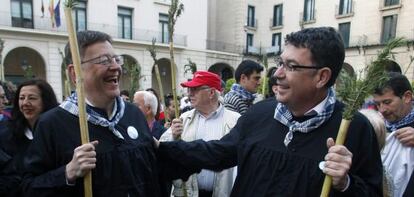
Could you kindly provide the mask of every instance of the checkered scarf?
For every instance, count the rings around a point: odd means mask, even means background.
[[[293,120],[293,116],[286,106],[282,103],[278,103],[275,112],[274,118],[284,125],[288,127],[290,131],[286,135],[284,141],[286,148],[293,138],[293,132],[298,131],[304,133],[308,133],[317,128],[330,118],[334,110],[336,100],[335,95],[333,88],[330,88],[327,95],[328,99],[326,103],[322,112],[311,118],[303,122],[300,122]]]
[[[402,119],[396,122],[391,123],[386,120],[385,121],[386,127],[388,131],[392,132],[396,130],[413,122],[414,122],[414,108],[412,108],[411,112],[406,116]]]
[[[115,126],[123,116],[124,114],[125,105],[123,101],[120,97],[116,97],[116,101],[114,107],[116,109],[116,113],[112,120],[108,120],[100,114],[93,110],[92,106],[86,105],[86,107],[87,119],[90,123],[104,127],[108,127],[109,130],[117,137],[121,139],[125,139],[124,138],[121,134],[115,127]],[[77,97],[76,93],[74,93],[68,97],[65,101],[60,104],[60,107],[72,114],[78,117],[79,111],[77,103]]]
[[[245,89],[239,84],[236,83],[232,85],[231,89],[225,96],[231,97],[229,96],[238,95],[241,99],[245,100],[248,100],[253,101],[255,99],[255,95],[249,92]]]

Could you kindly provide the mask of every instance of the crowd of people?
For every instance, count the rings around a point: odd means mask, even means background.
[[[188,91],[181,101],[181,115],[177,118],[174,112],[175,106],[172,96],[165,96],[165,102],[161,104],[160,97],[154,89],[136,91],[133,95],[119,89],[123,60],[113,49],[111,37],[105,33],[96,31],[80,31],[77,36],[82,65],[81,66],[85,97],[90,143],[81,144],[77,96],[75,92],[59,103],[51,86],[45,80],[35,79],[22,82],[11,95],[11,87],[3,83],[0,87],[0,196],[84,196],[83,177],[91,171],[93,196],[166,196],[211,197],[242,196],[319,196],[325,175],[332,176],[332,189],[329,196],[414,196],[414,123],[413,90],[407,78],[400,73],[389,72],[387,82],[375,90],[370,101],[376,109],[363,109],[354,115],[344,146],[335,144],[344,106],[335,96],[334,85],[343,65],[345,50],[340,34],[330,27],[318,27],[305,29],[286,35],[284,51],[276,60],[276,70],[269,82],[269,87],[275,95],[254,104],[264,67],[255,61],[243,60],[235,71],[236,83],[232,85],[229,92],[224,95],[221,77],[209,71],[197,71],[191,80],[179,84]],[[65,49],[66,64],[71,81],[76,84],[76,76],[68,44]],[[4,106],[13,106],[7,111]]]

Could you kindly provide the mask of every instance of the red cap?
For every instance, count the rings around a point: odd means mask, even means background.
[[[198,87],[205,85],[220,91],[222,90],[221,85],[221,81],[220,77],[216,74],[206,71],[198,71],[196,72],[195,72],[192,80],[190,81],[184,82],[180,84],[182,85],[180,86],[189,88]]]

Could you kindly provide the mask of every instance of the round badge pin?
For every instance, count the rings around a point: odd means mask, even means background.
[[[138,137],[138,131],[133,126],[129,126],[127,129],[127,132],[130,138],[133,139],[137,139]]]
[[[325,167],[325,163],[327,163],[325,161],[321,161],[319,164],[319,168],[323,171]]]

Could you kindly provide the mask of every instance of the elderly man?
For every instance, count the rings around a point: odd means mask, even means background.
[[[372,128],[367,119],[358,113],[352,120],[345,145],[335,145],[334,140],[337,134],[342,117],[343,104],[336,100],[332,87],[342,66],[345,54],[343,42],[340,35],[331,27],[308,28],[288,35],[285,40],[285,48],[277,62],[277,70],[275,74],[277,81],[277,99],[268,99],[251,107],[238,121],[234,128],[225,136],[219,140],[206,142],[201,141],[187,142],[162,142],[159,146],[159,159],[168,163],[168,167],[175,169],[173,175],[185,175],[181,170],[191,169],[195,171],[204,168],[215,170],[223,169],[237,165],[238,169],[237,175],[231,196],[243,197],[282,196],[320,196],[324,175],[331,175],[332,181],[331,196],[382,196],[382,167],[377,142]]]
[[[407,186],[414,167],[414,110],[412,102],[413,98],[413,93],[411,85],[407,78],[403,74],[392,72],[387,75],[389,75],[389,79],[383,86],[376,89],[374,96],[374,101],[379,112],[383,115],[387,129],[391,133],[387,136],[385,146],[382,152],[382,158],[385,170],[391,175],[392,179],[394,196],[401,196],[406,188],[413,191],[414,181],[411,186]]]
[[[219,100],[221,88],[221,81],[218,75],[205,71],[196,71],[191,81],[181,83],[181,86],[188,88],[188,95],[193,109],[184,113],[180,116],[180,120],[174,120],[172,125],[162,137],[160,141],[169,141],[176,140],[180,138],[186,141],[202,140],[206,141],[211,140],[217,140],[227,134],[236,123],[240,115],[223,107]],[[230,195],[233,182],[234,169],[232,168],[227,170],[215,172],[208,170],[202,170],[200,173],[192,175],[187,182],[183,183],[183,181],[179,180],[173,182],[174,186],[173,193],[174,196],[184,196],[185,191],[189,197],[225,197]]]
[[[77,35],[80,50],[83,84],[85,88],[86,106],[89,134],[91,142],[81,146],[79,128],[77,97],[76,92],[67,98],[60,106],[46,112],[38,121],[32,144],[29,148],[25,162],[27,171],[23,184],[25,196],[83,196],[83,178],[85,174],[92,171],[92,184],[93,196],[161,196],[160,191],[153,139],[149,132],[145,118],[138,108],[128,102],[124,102],[120,96],[119,79],[122,73],[121,65],[124,63],[122,57],[116,54],[112,46],[112,39],[105,33],[94,31],[80,31]],[[71,54],[68,44],[65,49],[69,72],[73,82],[76,77],[74,70],[74,66],[71,61]]]
[[[166,130],[162,124],[158,121],[156,121],[155,117],[158,107],[158,102],[156,96],[152,93],[148,91],[137,91],[134,95],[133,102],[144,114],[145,117],[152,136],[156,138],[158,140],[161,136]]]
[[[250,60],[245,60],[240,63],[235,72],[236,83],[232,85],[231,89],[224,97],[224,101],[225,107],[229,109],[237,112],[243,115],[252,104],[255,98],[255,94],[260,84],[261,72],[263,71],[263,67],[258,63],[254,61]]]

